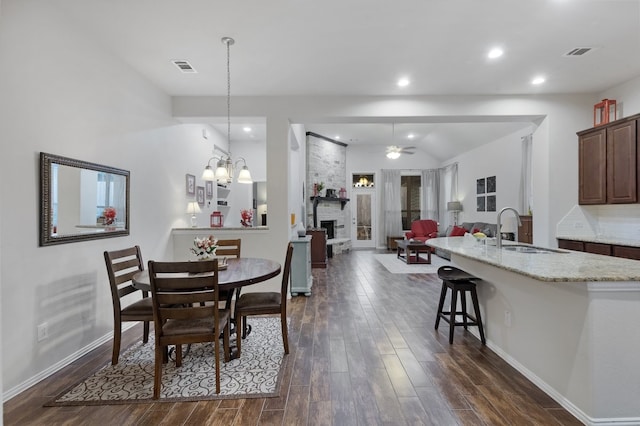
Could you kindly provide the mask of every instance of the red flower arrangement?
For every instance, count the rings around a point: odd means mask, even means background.
[[[108,207],[103,210],[104,223],[106,225],[110,225],[114,223],[115,222],[116,214],[116,209],[112,207]]]
[[[252,221],[253,211],[251,210],[250,210],[245,209],[241,210],[241,219],[240,223],[244,226],[246,227],[250,227],[252,226],[251,221]]]

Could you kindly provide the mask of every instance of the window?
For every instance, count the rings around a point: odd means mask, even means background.
[[[411,223],[415,220],[420,219],[421,193],[421,176],[401,176],[401,205],[402,223],[403,229],[407,230],[411,228]]]

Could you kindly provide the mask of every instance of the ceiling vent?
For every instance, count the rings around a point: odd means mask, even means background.
[[[188,61],[182,60],[172,60],[173,64],[177,67],[184,73],[197,73],[197,72],[191,65]]]
[[[577,47],[564,54],[564,56],[569,56],[567,57],[576,56],[582,56],[594,49],[590,47]]]

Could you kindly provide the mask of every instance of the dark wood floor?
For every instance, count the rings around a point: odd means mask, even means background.
[[[453,346],[448,343],[448,324],[441,323],[439,332],[433,329],[440,287],[436,274],[391,274],[374,259],[371,251],[353,251],[331,258],[329,269],[314,269],[313,296],[295,297],[290,302],[290,353],[286,358],[286,369],[280,396],[276,398],[72,407],[45,407],[41,406],[70,384],[76,382],[98,366],[109,362],[111,347],[108,343],[4,404],[4,425],[107,425],[207,424],[218,425],[576,425],[581,423],[469,333],[457,329]],[[126,344],[141,337],[141,328],[137,326],[125,334]]]

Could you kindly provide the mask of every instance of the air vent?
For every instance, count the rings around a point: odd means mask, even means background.
[[[184,73],[194,73],[198,72],[187,62],[189,61],[181,60],[173,60],[172,62]]]
[[[586,54],[592,50],[594,48],[588,47],[577,47],[579,48],[575,48],[564,54],[564,56],[582,56]]]

